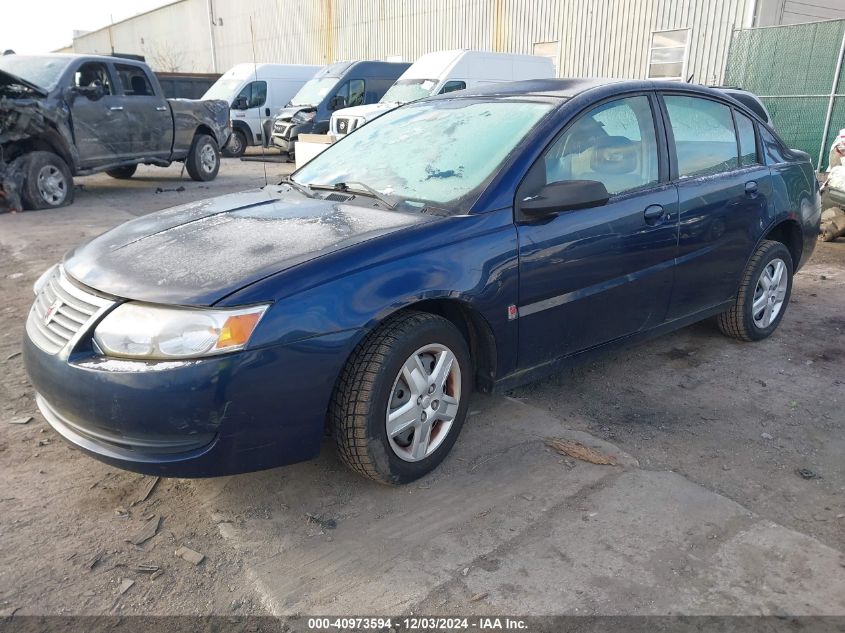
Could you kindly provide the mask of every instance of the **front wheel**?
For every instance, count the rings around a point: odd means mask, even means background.
[[[340,458],[355,472],[379,482],[389,484],[404,484],[419,478],[433,470],[446,456],[456,441],[465,419],[472,382],[472,370],[469,351],[464,337],[450,321],[429,313],[409,312],[392,319],[371,334],[358,346],[345,367],[334,393],[330,415]]]
[[[240,130],[234,130],[228,141],[224,146],[222,150],[223,155],[227,157],[231,157],[235,158],[240,157],[244,154],[247,146],[247,142],[246,135]]]
[[[782,242],[764,240],[746,266],[734,305],[718,316],[718,324],[723,334],[744,341],[755,341],[764,339],[771,335],[778,326],[784,315],[789,302],[792,287],[793,265],[791,253]]]
[[[24,158],[24,183],[22,193],[22,197],[25,207],[29,209],[44,209],[61,207],[71,203],[73,199],[73,180],[70,170],[64,160],[56,154],[46,151],[34,151]]]
[[[217,143],[211,136],[203,134],[198,134],[195,138],[185,162],[187,170],[191,178],[196,181],[210,181],[215,179],[218,173],[220,165],[220,153]]]

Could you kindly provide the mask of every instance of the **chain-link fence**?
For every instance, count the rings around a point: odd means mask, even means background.
[[[845,20],[833,20],[805,24],[735,30],[728,57],[725,78],[725,85],[743,88],[757,94],[765,104],[780,135],[789,146],[808,152],[819,170],[826,169],[828,149],[841,128],[845,128],[845,65],[842,60],[845,49]]]

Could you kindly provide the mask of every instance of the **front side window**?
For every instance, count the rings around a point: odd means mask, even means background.
[[[520,193],[521,198],[535,195],[544,185],[571,180],[592,180],[602,182],[612,195],[658,183],[658,152],[653,118],[649,99],[644,96],[635,96],[605,103],[583,115],[567,128],[532,168],[526,179],[528,189]]]
[[[444,94],[456,91],[464,90],[466,88],[466,84],[464,81],[454,80],[446,83],[440,91],[439,94]]]
[[[656,79],[685,80],[685,76],[688,52],[689,28],[669,31],[658,31],[653,33],[649,53],[649,58],[647,78]]]
[[[106,65],[98,62],[89,62],[81,65],[74,75],[74,85],[78,88],[89,88],[98,84],[102,85],[104,90],[104,94],[109,95],[114,94]]]
[[[759,164],[757,154],[756,137],[752,120],[748,117],[739,112],[735,112],[737,130],[737,134],[739,141],[740,154],[739,158],[740,166],[743,167]]]
[[[293,174],[293,180],[303,184],[326,185],[345,183],[351,186],[366,185],[408,206],[418,208],[428,204],[453,210],[466,209],[512,151],[519,146],[523,138],[555,105],[541,101],[492,100],[461,100],[425,102],[394,110],[374,120],[329,147]]]
[[[712,100],[694,97],[669,95],[664,98],[674,138],[678,165],[678,175],[682,178],[703,176],[733,170],[738,167],[737,142],[730,107]]]
[[[364,80],[358,79],[353,79],[348,82],[348,96],[346,96],[346,103],[348,107],[356,106],[364,104],[365,96],[365,84]]]
[[[265,81],[254,81],[244,86],[236,98],[236,100],[242,98],[246,101],[246,109],[261,107],[266,102],[267,92],[267,85]]]
[[[129,96],[154,96],[153,88],[147,75],[142,68],[130,65],[116,64],[115,67],[120,78],[123,89],[124,95]]]

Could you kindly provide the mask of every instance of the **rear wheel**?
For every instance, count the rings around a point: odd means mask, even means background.
[[[762,243],[749,262],[744,272],[739,290],[733,306],[718,316],[718,325],[725,335],[744,341],[755,341],[764,339],[771,335],[778,326],[784,315],[789,302],[792,286],[793,265],[790,251],[780,242],[767,240]]]
[[[194,139],[191,149],[185,163],[188,172],[191,178],[196,181],[209,181],[214,180],[218,173],[220,165],[220,153],[217,143],[211,136],[204,134],[197,134]]]
[[[347,363],[333,397],[330,416],[339,453],[343,461],[353,470],[366,477],[388,484],[403,484],[419,478],[433,470],[446,456],[456,441],[465,419],[472,382],[470,355],[464,338],[451,322],[438,316],[426,313],[410,312],[390,320],[361,343]]]
[[[131,165],[127,166],[111,169],[106,171],[106,174],[113,178],[118,179],[131,179],[137,170],[138,165]]]
[[[58,208],[71,203],[73,199],[73,180],[70,170],[64,160],[56,154],[46,151],[34,151],[24,158],[24,183],[21,197],[27,209],[37,209]]]
[[[245,152],[247,145],[247,140],[244,132],[236,129],[233,132],[228,141],[224,146],[222,150],[222,154],[227,157],[241,157]]]

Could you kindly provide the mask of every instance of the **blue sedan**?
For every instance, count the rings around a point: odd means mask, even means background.
[[[71,252],[36,282],[36,299],[27,320],[24,358],[42,413],[59,435],[97,459],[132,471],[166,476],[203,477],[257,470],[314,458],[328,427],[343,461],[361,475],[389,484],[409,483],[441,463],[461,433],[471,391],[506,390],[602,350],[714,317],[723,333],[745,342],[765,339],[777,328],[787,310],[794,272],[812,255],[820,221],[820,195],[808,155],[786,148],[773,129],[746,106],[717,90],[677,83],[579,80],[546,80],[507,84],[419,101],[384,115],[333,145],[278,185],[188,204],[124,223]]]

